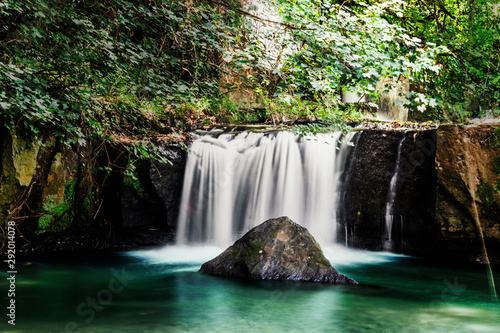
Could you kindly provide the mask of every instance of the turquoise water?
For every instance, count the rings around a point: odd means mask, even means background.
[[[95,255],[87,258],[55,259],[45,261],[25,262],[18,265],[16,300],[17,307],[16,326],[7,325],[5,317],[0,324],[0,332],[217,332],[500,332],[500,306],[490,298],[485,269],[481,266],[451,266],[436,264],[419,259],[385,253],[374,253],[333,248],[325,248],[325,254],[331,259],[338,270],[360,282],[359,286],[336,286],[308,283],[233,280],[201,274],[197,272],[202,263],[220,253],[218,248],[202,247],[187,248],[169,247],[164,249]],[[1,273],[2,281],[3,305],[7,305],[5,273]],[[500,267],[493,267],[498,286]]]

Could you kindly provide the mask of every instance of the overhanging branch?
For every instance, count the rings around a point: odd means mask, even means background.
[[[263,18],[248,12],[241,9],[235,8],[230,5],[230,4],[223,2],[209,0],[207,1],[216,5],[219,5],[229,10],[231,10],[239,14],[241,14],[252,18],[259,21],[264,22],[270,23],[282,26],[288,29],[295,30],[317,30],[313,28],[304,28],[298,27],[284,23],[271,20]]]

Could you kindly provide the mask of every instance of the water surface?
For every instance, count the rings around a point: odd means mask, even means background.
[[[7,325],[5,318],[0,325],[1,332],[265,332],[500,332],[500,306],[490,298],[485,269],[481,266],[450,266],[399,255],[347,250],[343,248],[325,248],[325,253],[339,271],[357,280],[359,286],[337,286],[309,283],[235,280],[206,275],[197,272],[202,263],[221,252],[216,247],[183,247],[173,246],[160,249],[117,253],[87,257],[22,263],[18,268],[16,301],[17,307],[16,327]],[[494,267],[494,273],[498,272],[500,267]],[[7,277],[2,272],[2,282]],[[495,273],[497,286],[500,281]],[[7,298],[3,295],[3,305]]]

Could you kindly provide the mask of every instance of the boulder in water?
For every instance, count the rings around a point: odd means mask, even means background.
[[[252,229],[217,257],[203,264],[200,271],[205,273],[230,277],[258,279],[318,282],[336,284],[357,284],[356,281],[338,272],[325,257],[319,245],[312,236],[307,229],[294,222],[287,217],[282,217],[271,219]]]

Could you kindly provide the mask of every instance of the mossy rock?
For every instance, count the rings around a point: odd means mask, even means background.
[[[254,228],[248,232],[220,255],[212,260],[202,265],[200,271],[205,273],[239,278],[319,282],[335,284],[357,284],[356,281],[338,272],[325,257],[319,245],[312,236],[307,229],[292,221],[287,217],[282,217],[275,219],[271,219]]]

